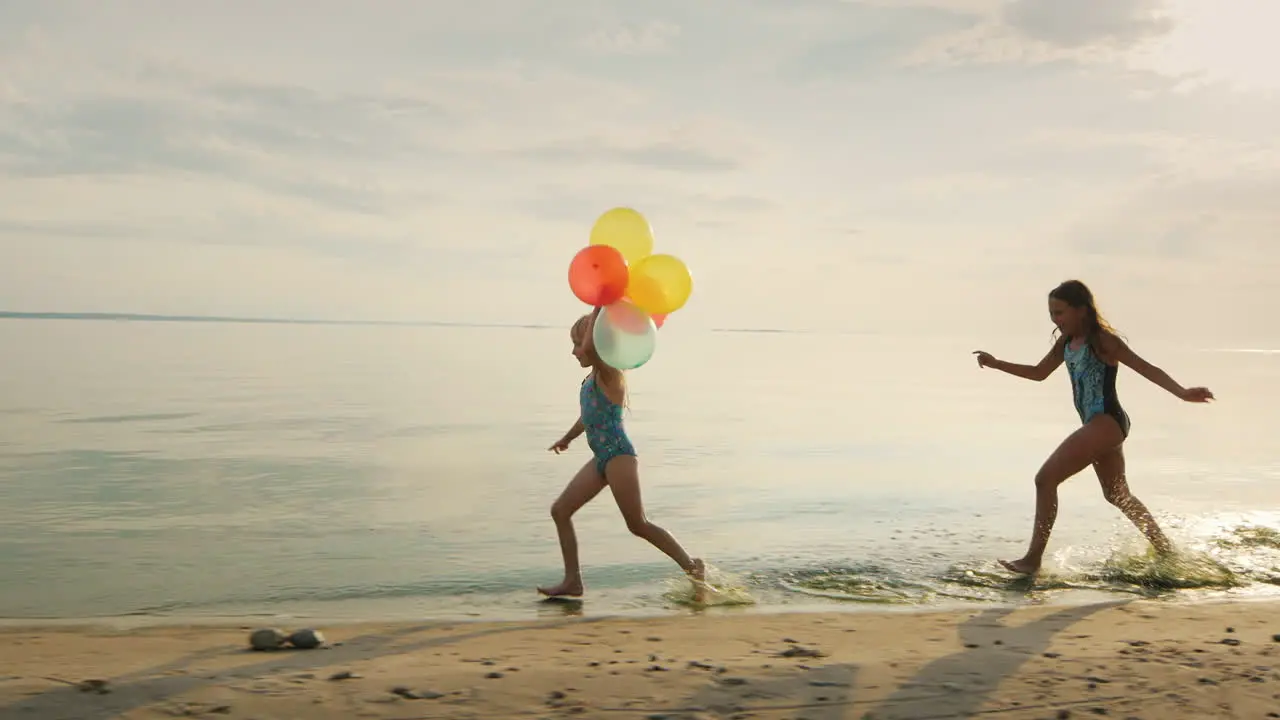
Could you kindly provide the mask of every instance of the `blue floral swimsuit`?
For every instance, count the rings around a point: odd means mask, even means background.
[[[1125,438],[1130,432],[1130,419],[1118,400],[1116,389],[1117,367],[1105,363],[1099,359],[1088,342],[1077,349],[1072,349],[1069,337],[1064,347],[1064,357],[1071,381],[1075,406],[1082,422],[1086,424],[1099,414],[1111,415],[1117,422]]]
[[[580,392],[580,417],[586,433],[589,446],[595,457],[596,467],[601,476],[605,478],[605,470],[609,461],[618,456],[625,455],[635,456],[636,452],[623,427],[622,418],[623,408],[610,400],[596,382],[596,377],[593,372],[582,384]]]

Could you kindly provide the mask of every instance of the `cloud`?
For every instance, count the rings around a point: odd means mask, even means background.
[[[903,55],[900,62],[905,67],[984,65],[1047,65],[1051,64],[1124,65],[1130,62],[1136,52],[1172,32],[1178,23],[1160,0],[1075,0],[1069,3],[1050,0],[1010,0],[989,10],[976,22],[952,32],[934,34]]]
[[[1128,47],[1145,40],[1167,34],[1172,30],[1174,24],[1171,18],[1161,13],[1162,3],[1158,0],[1073,0],[1067,3],[1056,0],[1013,0],[1003,7],[1002,18],[1007,25],[1029,37],[1062,47],[1079,47],[1100,44],[1118,45]]]
[[[842,12],[832,12],[828,22],[822,25],[803,46],[790,53],[781,66],[782,77],[793,80],[835,80],[865,77],[890,64],[919,44],[933,37],[969,30],[981,23],[983,15],[969,10],[930,6],[894,5],[868,5],[849,3]]]
[[[651,217],[662,249],[685,258],[699,279],[699,296],[680,326],[800,322],[796,305],[871,304],[902,322],[934,323],[929,310],[977,277],[992,298],[1024,268],[1031,277],[1104,253],[1121,269],[1143,262],[1270,255],[1256,244],[1272,217],[1279,102],[1261,91],[1186,83],[1192,73],[1155,50],[1209,48],[1223,16],[1248,24],[1233,0],[1221,12],[1195,15],[1179,0],[1160,8],[1132,0],[1062,2],[978,0],[733,0],[564,3],[488,0],[458,5],[393,0],[368,6],[328,0],[182,7],[158,0],[0,4],[0,307],[545,322],[576,308],[561,284],[565,265],[601,211],[616,205],[633,205]],[[1239,57],[1208,50],[1187,55],[1222,76],[1263,77]],[[898,308],[904,289],[919,290],[923,309]]]
[[[1212,179],[1155,178],[1102,206],[1067,231],[1073,246],[1084,252],[1112,256],[1151,256],[1185,259],[1209,259],[1229,262],[1243,268],[1258,264],[1279,266],[1273,251],[1276,227],[1280,227],[1280,208],[1266,199],[1280,197],[1280,171],[1263,175]]]
[[[744,160],[728,152],[720,152],[694,139],[680,137],[681,133],[674,133],[669,137],[652,141],[640,140],[612,139],[595,136],[583,137],[553,142],[529,148],[512,151],[512,155],[525,159],[542,162],[574,164],[632,165],[667,171],[706,173],[733,171],[742,167]]]
[[[612,54],[623,55],[646,55],[667,51],[680,35],[680,27],[672,23],[661,21],[653,21],[640,25],[626,25],[616,28],[595,30],[586,36],[581,43],[590,52],[606,55]]]

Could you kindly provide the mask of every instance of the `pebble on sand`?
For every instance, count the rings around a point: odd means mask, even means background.
[[[289,644],[299,649],[314,649],[320,647],[325,644],[325,639],[323,635],[320,631],[308,628],[304,628],[296,631],[287,637]]]
[[[286,635],[281,630],[274,628],[263,628],[252,632],[249,640],[251,648],[256,651],[278,650],[284,645],[287,639]]]
[[[88,679],[77,684],[77,688],[82,692],[91,692],[99,694],[107,694],[111,692],[108,681],[101,679]]]

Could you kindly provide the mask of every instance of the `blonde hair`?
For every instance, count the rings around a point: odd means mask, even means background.
[[[583,345],[593,370],[606,386],[616,386],[621,395],[621,406],[629,410],[629,396],[625,374],[621,371],[606,364],[599,356],[595,348],[593,334],[594,325],[593,314],[585,314],[578,318],[571,328],[571,337],[577,342]]]

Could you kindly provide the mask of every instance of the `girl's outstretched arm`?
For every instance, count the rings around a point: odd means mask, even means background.
[[[1064,337],[1060,337],[1037,365],[1028,365],[1012,363],[997,359],[986,352],[980,351],[974,351],[980,367],[990,367],[1018,377],[1039,382],[1044,380],[1052,374],[1063,362],[1063,351],[1066,340]]]
[[[580,417],[565,434],[562,438],[554,443],[548,449],[558,454],[563,451],[567,450],[572,441],[581,435],[585,429]]]
[[[1145,360],[1132,350],[1123,340],[1113,335],[1104,333],[1101,339],[1101,344],[1107,356],[1117,362],[1127,365],[1144,378],[1184,401],[1193,402],[1207,402],[1214,399],[1212,392],[1203,387],[1184,388],[1163,370]]]
[[[571,441],[582,435],[585,430],[581,417],[579,417],[565,434],[563,439],[566,443]]]
[[[600,314],[604,310],[603,306],[595,306],[590,314],[587,322],[583,339],[583,346],[589,350],[594,350],[594,328]]]

